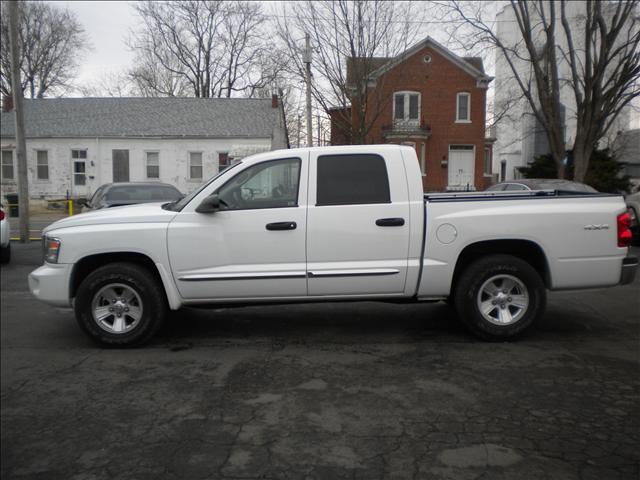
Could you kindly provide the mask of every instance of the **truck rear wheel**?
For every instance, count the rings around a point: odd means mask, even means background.
[[[75,312],[77,321],[83,330],[95,341],[104,346],[119,347],[139,346],[149,341],[161,325],[166,315],[167,305],[163,289],[153,274],[147,269],[134,263],[114,263],[100,267],[86,277],[78,289],[75,301]]]
[[[455,286],[454,294],[456,310],[462,321],[472,333],[486,340],[497,341],[516,336],[531,326],[544,312],[546,301],[546,291],[545,286],[537,271],[529,264],[519,258],[509,255],[489,255],[475,261],[462,272]]]

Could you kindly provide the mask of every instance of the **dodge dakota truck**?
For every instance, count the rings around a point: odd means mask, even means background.
[[[521,333],[544,314],[547,290],[597,288],[632,282],[639,261],[627,253],[631,235],[625,204],[621,196],[553,191],[424,194],[418,159],[413,148],[395,145],[367,145],[280,150],[251,156],[228,168],[180,201],[111,208],[61,219],[45,229],[43,237],[44,264],[29,275],[30,291],[40,300],[59,307],[73,307],[80,327],[100,344],[123,347],[143,344],[153,336],[169,311],[183,306],[264,304],[281,302],[357,301],[418,302],[448,300],[471,332],[486,340],[502,340]]]

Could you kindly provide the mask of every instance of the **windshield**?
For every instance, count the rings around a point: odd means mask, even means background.
[[[155,185],[140,185],[138,186],[123,186],[113,187],[106,193],[106,200],[109,202],[144,202],[173,201],[181,199],[182,195],[177,189],[171,186]]]
[[[163,205],[162,208],[167,210],[174,211],[180,211],[194,198],[204,189],[223,174],[242,164],[242,162],[238,162],[230,166],[224,170],[220,172],[191,193],[180,200],[168,203]]]

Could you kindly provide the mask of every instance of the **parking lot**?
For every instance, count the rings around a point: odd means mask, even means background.
[[[519,341],[491,344],[469,337],[446,304],[392,305],[372,302],[177,311],[150,346],[132,350],[104,350],[93,345],[76,326],[72,312],[37,303],[28,293],[26,275],[40,263],[39,243],[13,244],[13,263],[1,268],[1,475],[3,479],[214,479],[239,478],[310,479],[375,478],[476,479],[638,479],[640,471],[640,282],[608,290],[551,294],[545,319]]]

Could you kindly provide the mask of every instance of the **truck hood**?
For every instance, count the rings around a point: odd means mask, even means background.
[[[159,203],[152,203],[108,208],[64,218],[53,223],[44,229],[43,233],[64,228],[92,225],[117,224],[128,223],[169,223],[178,212],[163,210],[161,207],[165,202]]]

